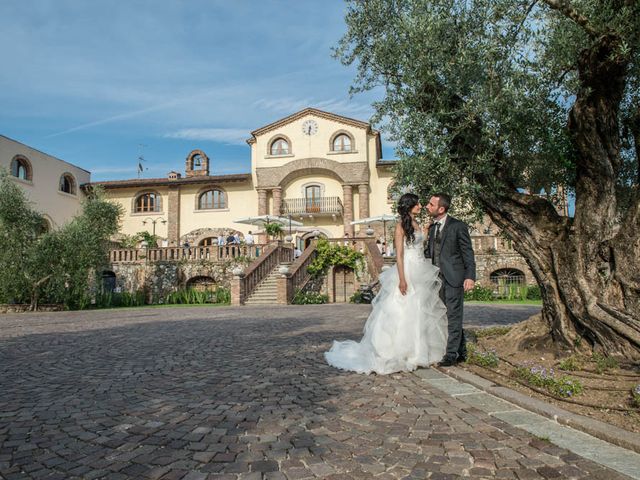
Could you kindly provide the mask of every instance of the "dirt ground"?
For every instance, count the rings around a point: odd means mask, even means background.
[[[491,381],[555,405],[569,411],[594,418],[630,431],[640,433],[640,410],[633,402],[632,390],[640,384],[640,364],[627,362],[622,359],[616,359],[617,366],[607,365],[604,357],[593,356],[590,352],[566,351],[558,351],[551,345],[547,327],[537,315],[508,329],[503,327],[477,330],[477,352],[495,352],[499,358],[498,365],[494,367],[478,365],[471,356],[470,361],[460,366]],[[538,366],[547,370],[554,369],[554,377],[566,376],[579,380],[584,387],[584,392],[565,399],[555,398],[540,387],[530,388],[514,377],[514,368],[521,365]],[[560,363],[568,358],[574,359],[573,371],[560,369]]]

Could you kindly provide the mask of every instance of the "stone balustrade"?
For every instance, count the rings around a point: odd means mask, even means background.
[[[221,262],[227,260],[232,260],[244,257],[251,259],[259,257],[266,245],[256,244],[252,245],[198,246],[186,248],[182,247],[169,247],[141,249],[113,249],[109,250],[109,260],[110,264],[125,263],[175,262],[178,261],[202,261]]]

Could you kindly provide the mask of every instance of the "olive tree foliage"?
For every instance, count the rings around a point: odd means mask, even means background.
[[[397,184],[411,187],[424,198],[441,189],[457,197],[457,205],[474,206],[476,218],[485,212],[514,242],[515,248],[525,257],[543,292],[543,313],[555,341],[568,347],[583,340],[610,353],[640,356],[640,220],[640,2],[631,0],[347,0],[347,31],[334,52],[343,63],[358,65],[353,92],[383,88],[385,97],[375,105],[374,121],[386,127],[398,146]],[[575,216],[562,216],[554,206],[555,196],[568,193],[575,197]]]
[[[23,192],[5,172],[0,172],[0,272],[0,302],[29,303],[34,310],[40,302],[62,303],[69,308],[83,308],[89,300],[92,276],[101,271],[108,259],[107,253],[110,237],[118,231],[121,207],[105,200],[101,191],[94,192],[84,201],[82,212],[67,224],[56,230],[46,231],[44,217],[33,209]]]

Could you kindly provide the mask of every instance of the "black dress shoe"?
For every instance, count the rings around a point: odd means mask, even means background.
[[[444,357],[437,365],[441,367],[447,367],[455,365],[456,361],[456,360],[451,357]]]
[[[465,354],[463,355],[459,355],[456,360],[457,363],[463,363],[467,361],[467,355]]]

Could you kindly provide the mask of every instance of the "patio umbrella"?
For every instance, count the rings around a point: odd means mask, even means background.
[[[386,223],[394,223],[398,221],[398,216],[390,214],[382,214],[384,215],[374,216],[356,220],[349,222],[353,225],[362,224],[370,225],[372,223],[383,223],[384,241],[386,245]]]
[[[277,223],[283,225],[289,225],[289,230],[291,233],[291,227],[294,226],[296,227],[303,226],[303,223],[291,219],[291,217],[285,217],[273,215],[262,215],[258,216],[245,217],[232,221],[235,223],[239,223],[264,227],[265,225],[273,223]]]
[[[293,220],[292,221],[289,217],[285,217],[273,215],[263,215],[259,216],[253,216],[240,218],[232,221],[235,223],[239,223],[251,225],[262,226],[272,223],[277,223],[283,225],[299,226],[303,226],[303,223]]]

